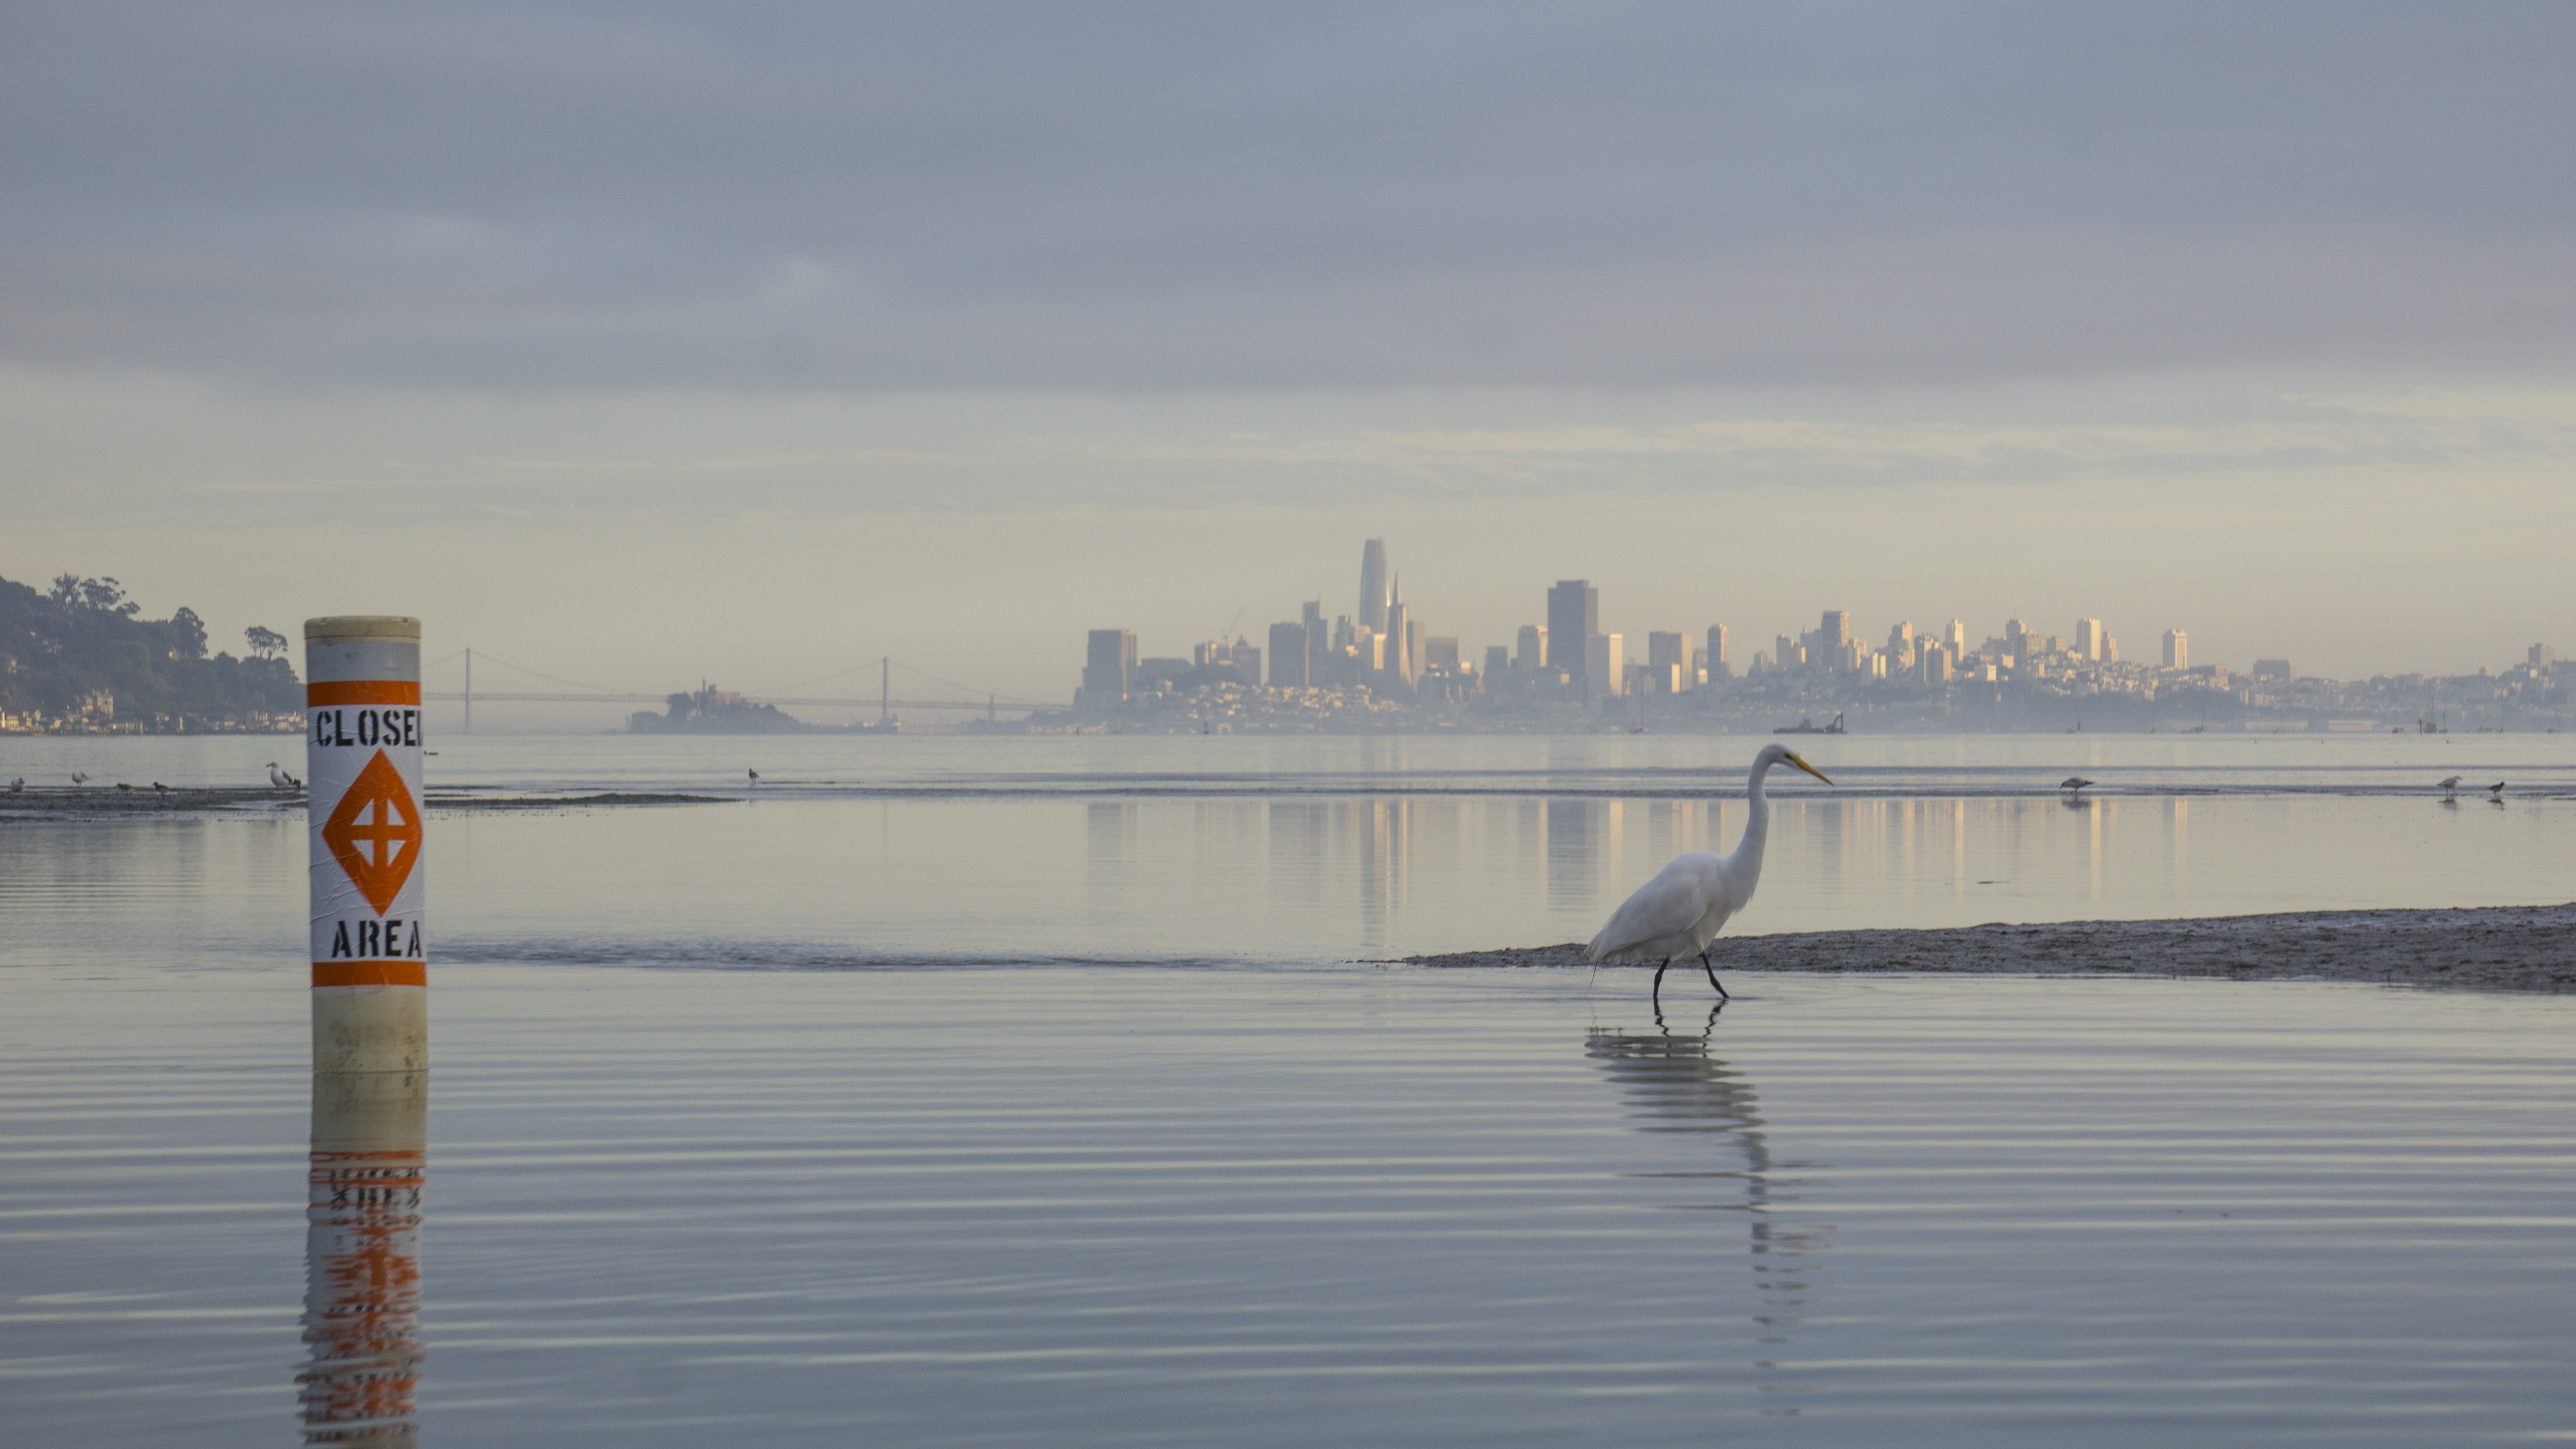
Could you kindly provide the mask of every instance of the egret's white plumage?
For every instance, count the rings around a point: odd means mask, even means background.
[[[1728,855],[1694,851],[1677,857],[1625,901],[1590,944],[1588,954],[1593,963],[1658,961],[1657,991],[1664,968],[1675,958],[1700,956],[1714,986],[1717,981],[1704,953],[1725,922],[1748,905],[1760,877],[1769,817],[1764,777],[1775,764],[1788,763],[1831,785],[1830,780],[1784,745],[1773,743],[1758,752],[1747,778],[1748,820],[1738,848]]]

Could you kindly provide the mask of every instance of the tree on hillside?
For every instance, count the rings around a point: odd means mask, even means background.
[[[182,606],[177,610],[165,627],[174,657],[184,659],[202,659],[206,656],[207,632],[201,619],[192,609]]]
[[[126,597],[119,581],[114,578],[84,578],[68,572],[54,579],[49,598],[65,610],[82,610],[131,618],[139,612],[139,605]]]
[[[286,636],[262,626],[252,626],[244,632],[248,651],[254,658],[265,659],[284,655],[289,642]]]

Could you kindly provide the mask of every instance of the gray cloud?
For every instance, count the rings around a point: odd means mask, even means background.
[[[2576,340],[2573,13],[2561,7],[2157,6],[2114,15],[2061,7],[878,7],[195,4],[15,6],[0,43],[0,360],[43,370],[158,370],[232,381],[462,387],[799,389],[1905,385],[2211,367],[2563,368]]]

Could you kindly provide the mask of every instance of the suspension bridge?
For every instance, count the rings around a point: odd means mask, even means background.
[[[1067,702],[1035,700],[977,688],[894,663],[888,655],[834,673],[765,692],[741,691],[737,696],[747,704],[787,707],[877,708],[881,721],[891,722],[897,710],[938,711],[984,711],[990,718],[1004,708],[1019,712],[1067,708]],[[425,678],[431,668],[461,661],[463,678],[458,690],[423,689],[422,700],[463,703],[465,733],[471,734],[473,706],[478,702],[520,704],[606,703],[661,706],[677,694],[695,694],[699,691],[620,691],[553,676],[484,654],[480,661],[564,687],[556,689],[476,689],[473,678],[477,652],[469,647],[422,666]],[[895,698],[891,690],[891,673],[898,668],[929,682],[967,693],[961,698]],[[873,668],[880,674],[880,690],[876,696],[797,693]]]

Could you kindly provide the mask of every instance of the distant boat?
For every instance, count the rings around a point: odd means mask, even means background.
[[[1775,735],[1827,734],[1838,735],[1846,733],[1843,712],[1837,712],[1828,724],[1820,727],[1813,723],[1811,718],[1802,718],[1798,725],[1775,728]]]

